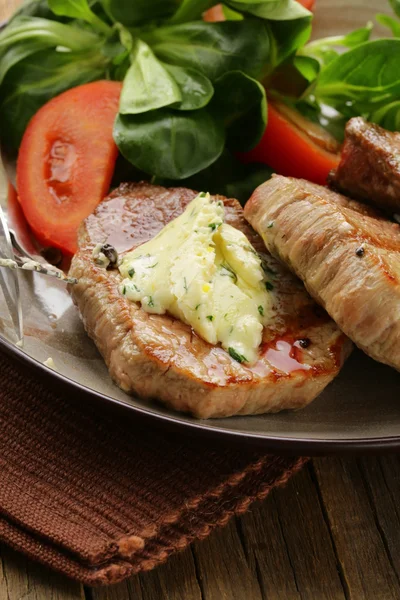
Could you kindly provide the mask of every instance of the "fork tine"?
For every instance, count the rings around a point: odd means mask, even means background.
[[[22,270],[31,271],[37,272],[41,274],[53,277],[70,284],[75,284],[79,281],[75,278],[71,278],[64,274],[61,270],[51,266],[44,265],[36,261],[27,258],[15,257],[16,266]]]

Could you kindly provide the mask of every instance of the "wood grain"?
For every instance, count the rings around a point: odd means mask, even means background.
[[[0,0],[0,22],[1,22],[9,18],[11,15],[18,7],[21,3],[21,0]]]
[[[248,562],[236,527],[236,523],[232,520],[225,528],[216,532],[204,541],[195,543],[192,548],[197,567],[197,571],[204,599],[211,600],[242,600],[246,598],[253,600],[259,600],[263,598],[254,565]]]
[[[375,598],[382,600],[400,598],[400,588],[398,579],[387,552],[385,542],[375,516],[376,509],[371,504],[358,463],[354,460],[324,459],[314,462],[316,476],[319,484],[322,498],[330,525],[331,532],[349,593],[354,599]],[[399,529],[396,534],[397,546],[399,542]]]
[[[264,502],[250,509],[248,513],[241,518],[237,520],[237,526],[247,559],[252,570],[256,571],[261,590],[264,598],[273,598],[277,600],[295,599],[302,598],[297,587],[296,577],[294,572],[286,543],[278,510],[276,495],[293,493],[293,488],[290,484],[286,489],[273,494]]]
[[[0,600],[7,600],[51,600],[84,600],[85,596],[84,590],[82,585],[72,581],[31,561],[24,556],[4,546],[1,548],[0,559]]]
[[[396,574],[398,582],[400,582],[400,546],[399,542],[400,520],[400,507],[399,503],[400,493],[400,460],[399,456],[386,456],[388,457],[365,459],[360,461],[360,467],[364,480],[377,527],[381,536],[390,562]]]
[[[177,600],[202,600],[201,592],[196,575],[195,564],[190,550],[174,556],[165,564],[152,571],[144,573],[118,585],[107,588],[91,589],[91,600],[156,600],[160,599]]]
[[[301,599],[319,599],[344,599],[345,595],[338,571],[336,558],[329,531],[319,500],[317,490],[313,483],[309,469],[304,469],[299,475],[291,480],[286,490],[277,490],[275,494],[278,512],[287,549]]]

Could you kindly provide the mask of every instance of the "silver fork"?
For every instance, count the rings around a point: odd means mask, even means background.
[[[77,283],[76,279],[66,277],[62,271],[51,265],[41,256],[33,241],[26,221],[18,202],[9,202],[7,183],[2,160],[0,163],[0,187],[3,191],[0,200],[0,267],[6,267],[0,269],[0,284],[19,341],[23,341],[23,319],[21,297],[17,269],[30,270],[46,275],[52,276],[72,284]],[[8,177],[12,181],[13,173],[7,172]]]
[[[11,317],[17,337],[17,342],[22,342],[23,338],[23,322],[21,296],[18,277],[15,271],[0,269],[0,285],[3,292],[7,307]],[[10,234],[4,214],[0,206],[0,255],[4,261],[14,262],[14,254]]]
[[[10,239],[17,265],[0,265],[12,268],[21,268],[25,270],[32,270],[45,275],[56,277],[69,283],[76,283],[75,279],[66,277],[62,271],[47,261],[40,252],[32,237],[30,230],[18,200],[14,199],[10,199],[7,189],[7,178],[15,186],[15,169],[5,155],[3,151],[1,154],[3,169],[2,175],[4,181],[0,181],[0,186],[5,192],[0,198],[0,203],[8,229]]]

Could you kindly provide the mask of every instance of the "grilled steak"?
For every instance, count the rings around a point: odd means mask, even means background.
[[[392,133],[376,125],[366,122],[362,117],[350,119],[346,127],[346,132],[341,161],[337,169],[330,174],[328,182],[332,188],[358,199],[366,201],[392,213],[400,213],[400,133]]]
[[[245,216],[262,237],[269,251],[285,263],[303,280],[308,291],[327,311],[345,333],[362,349],[373,358],[400,370],[400,227],[371,207],[349,199],[327,189],[303,180],[274,176],[271,180],[259,187],[245,207]]]
[[[195,334],[189,326],[168,315],[148,314],[137,304],[129,301],[117,291],[121,278],[118,270],[107,271],[95,265],[91,254],[97,243],[107,242],[115,246],[121,255],[154,237],[169,221],[177,217],[195,196],[195,192],[185,189],[168,189],[144,184],[125,184],[111,194],[84,223],[80,230],[79,249],[72,262],[70,275],[79,278],[79,283],[71,288],[73,298],[80,311],[86,330],[101,352],[115,382],[124,390],[148,398],[157,398],[178,410],[188,412],[203,418],[278,411],[282,409],[303,407],[319,394],[338,372],[352,345],[323,310],[319,308],[305,291],[303,284],[269,255],[264,257],[269,269],[276,312],[270,329],[265,328],[259,361],[252,368],[238,363],[220,347],[210,345]],[[266,252],[263,243],[245,221],[241,207],[236,200],[217,197],[224,202],[227,222],[243,231],[258,250]]]

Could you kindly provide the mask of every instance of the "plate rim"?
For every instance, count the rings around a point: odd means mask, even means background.
[[[162,414],[154,411],[150,408],[137,406],[95,390],[66,376],[48,367],[38,360],[29,355],[0,334],[0,350],[28,366],[31,370],[45,374],[47,379],[60,383],[65,387],[79,392],[84,395],[133,412],[156,423],[188,433],[195,433],[199,435],[217,438],[220,442],[227,441],[234,441],[239,444],[240,442],[262,447],[267,450],[290,454],[316,455],[360,453],[371,453],[392,451],[400,448],[400,436],[369,437],[363,438],[325,439],[288,437],[240,431],[208,425],[206,420],[198,420],[198,422],[188,422],[181,419],[179,414]]]

